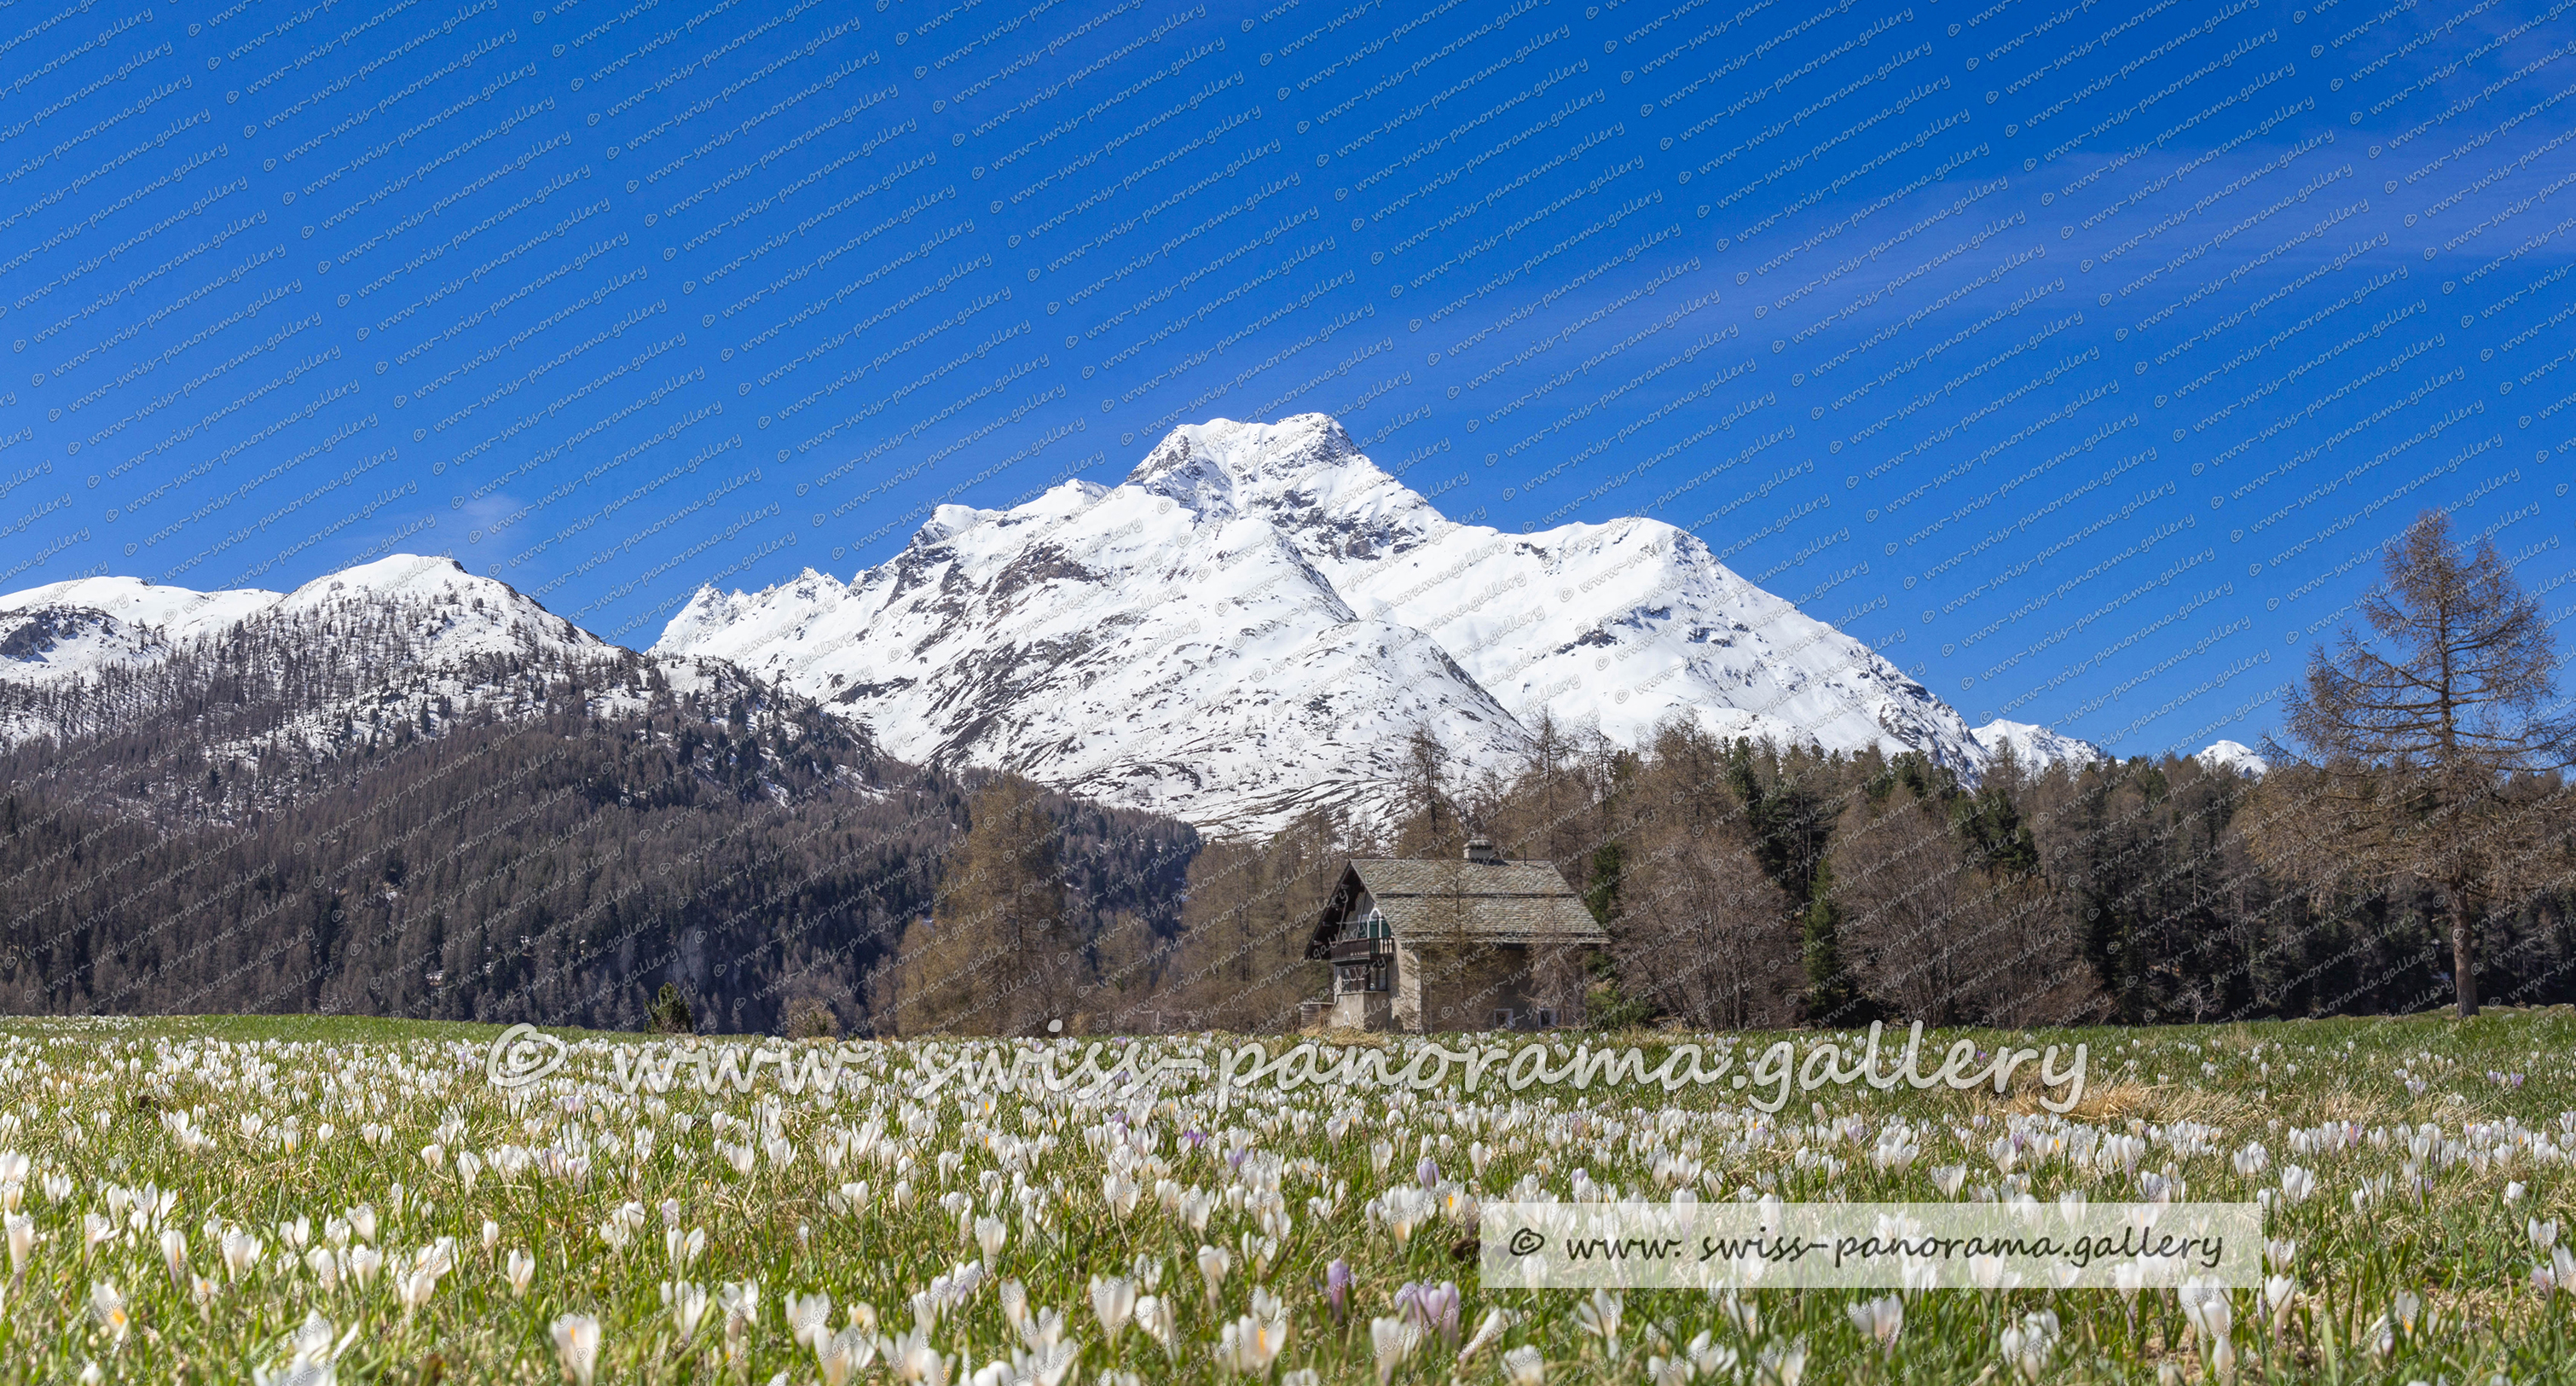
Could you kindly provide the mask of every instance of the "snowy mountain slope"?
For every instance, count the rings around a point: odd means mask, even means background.
[[[1997,719],[1975,729],[1976,739],[1989,755],[1998,754],[2008,740],[2025,769],[2036,773],[2055,763],[2066,762],[2079,769],[2085,764],[2111,759],[2100,747],[2086,740],[2058,733],[2036,724]]]
[[[1985,755],[1957,713],[1866,647],[1732,573],[1692,534],[1660,521],[1632,518],[1511,537],[1488,527],[1448,523],[1424,500],[1361,456],[1333,419],[1310,413],[1270,425],[1217,421],[1174,431],[1129,479],[1150,489],[1186,485],[1207,494],[1231,487],[1235,505],[1272,520],[1357,608],[1423,630],[1439,641],[1526,726],[1548,715],[1563,725],[1595,725],[1619,745],[1640,746],[1669,717],[1691,718],[1713,733],[1846,748],[1918,749],[1973,778]]]
[[[1464,768],[1507,768],[1525,750],[1525,731],[1422,631],[1354,613],[1327,579],[1270,523],[1187,486],[1103,488],[1076,480],[1008,512],[945,505],[899,556],[844,585],[814,572],[756,595],[702,591],[670,624],[654,651],[721,656],[867,722],[888,752],[902,759],[1010,769],[1117,806],[1167,810],[1205,826],[1271,827],[1312,806],[1381,808],[1413,730],[1429,726]]]
[[[40,683],[92,675],[108,665],[140,666],[166,659],[174,649],[227,630],[243,620],[307,618],[342,628],[338,638],[373,633],[404,641],[420,664],[436,665],[479,654],[535,651],[604,652],[612,647],[494,579],[473,576],[450,558],[394,555],[332,574],[285,593],[253,589],[201,592],[125,577],[93,577],[0,595],[0,682]]]
[[[289,744],[300,754],[326,756],[370,729],[407,725],[422,729],[461,715],[533,717],[558,695],[561,674],[635,659],[496,580],[471,575],[450,557],[395,555],[317,579],[290,592],[243,590],[204,593],[127,578],[89,578],[0,596],[0,691],[0,742],[95,733],[151,707],[168,690],[131,685],[187,654],[208,668],[268,661],[275,669],[251,671],[267,711],[255,737],[212,745],[213,754],[250,761]],[[731,668],[701,669],[699,660],[653,660],[675,690],[742,680]],[[594,713],[607,715],[644,697],[630,679],[583,677]]]
[[[502,583],[469,575],[449,558],[399,556],[327,576],[294,591],[203,594],[133,582],[65,584],[0,598],[0,755],[42,739],[32,763],[49,789],[123,818],[244,824],[402,760],[409,748],[461,735],[469,748],[539,723],[634,749],[658,742],[705,793],[784,802],[815,790],[873,798],[879,753],[856,726],[721,659],[645,654],[596,640]],[[565,744],[557,756],[590,755],[598,748]],[[597,780],[583,791],[595,798],[610,790]],[[690,792],[663,782],[654,795]]]
[[[81,675],[111,664],[138,665],[166,658],[172,645],[219,629],[273,605],[283,594],[257,590],[235,590],[209,593],[159,585],[137,578],[103,576],[61,582],[0,597],[0,682],[39,682]]]
[[[1161,809],[1215,831],[1270,829],[1309,804],[1343,804],[1375,817],[1394,805],[1410,734],[1422,727],[1444,742],[1453,770],[1512,769],[1542,715],[1636,746],[1677,715],[1717,732],[1848,749],[1922,750],[1973,780],[1989,755],[1955,711],[1864,646],[1734,575],[1694,536],[1658,521],[1630,519],[1515,536],[1447,520],[1425,499],[1363,457],[1334,420],[1310,413],[1270,425],[1218,421],[1176,429],[1115,489],[1073,481],[1008,512],[945,506],[900,555],[845,584],[816,572],[755,594],[700,591],[653,649],[727,658],[865,720],[895,756],[1007,768],[1120,805]]]

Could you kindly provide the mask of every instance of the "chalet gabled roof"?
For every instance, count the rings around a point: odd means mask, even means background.
[[[1374,901],[1398,942],[1417,945],[1455,938],[1489,944],[1538,942],[1603,945],[1609,938],[1554,865],[1541,861],[1476,862],[1450,859],[1366,859],[1349,861],[1330,902],[1319,915],[1307,955],[1322,957],[1363,892]]]

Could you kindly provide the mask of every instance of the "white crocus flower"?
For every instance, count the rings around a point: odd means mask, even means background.
[[[5,1217],[5,1232],[13,1278],[23,1277],[36,1240],[36,1229],[31,1214],[11,1213]]]
[[[109,1282],[93,1282],[88,1303],[91,1317],[109,1337],[112,1349],[121,1349],[132,1329],[132,1320],[126,1298],[114,1284]]]
[[[684,1343],[693,1337],[703,1318],[708,1301],[708,1294],[704,1287],[688,1282],[666,1282],[660,1284],[661,1302],[671,1315],[679,1340]]]
[[[1089,1292],[1095,1314],[1103,1329],[1110,1347],[1114,1351],[1118,1338],[1134,1312],[1138,1301],[1135,1281],[1120,1277],[1103,1278],[1095,1276],[1090,1279]]]
[[[587,1315],[569,1313],[554,1319],[550,1329],[564,1377],[578,1386],[592,1386],[601,1342],[601,1330],[597,1319]]]
[[[740,1343],[758,1325],[760,1290],[758,1282],[754,1280],[740,1283],[728,1283],[719,1288],[718,1301],[726,1317],[725,1332],[728,1343]]]
[[[1577,1328],[1602,1340],[1605,1355],[1615,1362],[1621,1355],[1619,1335],[1624,1309],[1622,1298],[1615,1292],[1596,1288],[1588,1299],[1577,1303],[1575,1316]]]
[[[2295,1277],[2286,1275],[2275,1275],[2267,1278],[2262,1288],[2263,1301],[2269,1310],[2277,1333],[2282,1331],[2298,1290],[2298,1283]]]
[[[1703,1329],[1690,1343],[1687,1350],[1698,1376],[1714,1378],[1723,1377],[1731,1380],[1734,1376],[1739,1358],[1733,1347],[1715,1342],[1711,1333]]]
[[[2053,1311],[2025,1313],[2019,1323],[2006,1325],[2000,1336],[2000,1351],[2008,1370],[2018,1373],[2026,1383],[2036,1383],[2047,1365],[2059,1336],[2059,1323]]]
[[[2234,1373],[2234,1349],[2232,1341],[2232,1302],[2226,1287],[2216,1282],[2195,1277],[2180,1286],[2179,1296],[2183,1312],[2201,1336],[2201,1350],[2211,1372],[2220,1380],[2232,1380]]]
[[[1499,1338],[1510,1322],[1510,1314],[1499,1308],[1490,1309],[1456,1355],[1456,1363],[1463,1368],[1488,1346]]]
[[[1380,1386],[1385,1386],[1412,1353],[1422,1338],[1420,1325],[1402,1318],[1377,1317],[1372,1319],[1370,1327],[1372,1350]]]
[[[1139,1297],[1135,1307],[1135,1323],[1171,1356],[1178,1352],[1177,1313],[1170,1299],[1149,1294]]]
[[[1846,1306],[1847,1315],[1864,1335],[1871,1337],[1882,1351],[1891,1351],[1903,1328],[1904,1314],[1903,1301],[1896,1295],[1891,1294]]]
[[[1266,1375],[1271,1364],[1285,1347],[1291,1334],[1291,1327],[1282,1308],[1274,1302],[1269,1306],[1274,1316],[1263,1317],[1247,1314],[1221,1329],[1215,1355],[1221,1367],[1255,1376]]]
[[[947,1363],[930,1341],[927,1328],[917,1326],[895,1341],[888,1355],[890,1368],[898,1380],[923,1386],[947,1386]]]
[[[879,1342],[862,1323],[854,1319],[847,1327],[825,1338],[819,1338],[815,1346],[818,1368],[825,1386],[842,1386],[868,1369],[879,1354]]]
[[[1232,1256],[1225,1248],[1203,1245],[1197,1251],[1197,1264],[1206,1283],[1208,1302],[1212,1308],[1219,1302],[1220,1286],[1231,1268]]]
[[[289,1361],[274,1372],[264,1368],[253,1368],[254,1386],[336,1386],[336,1359],[360,1334],[362,1328],[354,1326],[334,1343],[332,1322],[314,1310],[289,1336]]]
[[[1758,1386],[1799,1386],[1808,1353],[1807,1342],[1804,1336],[1784,1343],[1777,1339],[1765,1344],[1758,1355],[1755,1381]]]
[[[237,1282],[244,1277],[260,1260],[263,1248],[259,1239],[246,1232],[235,1229],[227,1231],[221,1239],[221,1253],[228,1279]]]
[[[513,1248],[506,1256],[505,1275],[514,1296],[523,1296],[532,1280],[537,1267],[536,1259],[523,1249]]]
[[[792,1338],[800,1346],[812,1346],[818,1335],[827,1334],[833,1304],[828,1293],[820,1292],[807,1296],[790,1292],[785,1299],[785,1314]]]

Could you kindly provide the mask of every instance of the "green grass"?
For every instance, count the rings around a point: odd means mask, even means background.
[[[504,1025],[337,1015],[204,1015],[194,1016],[80,1017],[0,1017],[0,1037],[109,1036],[120,1038],[173,1039],[199,1038],[241,1043],[272,1041],[293,1044],[396,1044],[409,1041],[457,1041],[488,1043],[507,1029]],[[657,1038],[651,1034],[550,1026],[538,1028],[569,1041],[585,1038],[640,1043]]]
[[[1661,1200],[1656,1158],[1696,1160],[1701,1199],[1764,1188],[1790,1200],[1941,1201],[1933,1170],[1965,1165],[1959,1198],[2010,1187],[1984,1150],[1998,1134],[2142,1136],[2140,1171],[2180,1174],[2193,1201],[2250,1200],[2293,1163],[2315,1172],[2316,1196],[2272,1210],[2266,1235],[2295,1241],[2296,1292],[2278,1322],[2250,1292],[2235,1295],[2231,1341],[2240,1382],[2512,1383],[2576,1379],[2576,1294],[2535,1294],[2527,1220],[2557,1218],[2576,1239],[2576,1011],[2553,1007],[2456,1022],[2435,1016],[1971,1037],[2089,1046],[2089,1092],[2071,1115],[2048,1117],[2030,1081],[2005,1094],[1825,1087],[1766,1119],[1725,1088],[1427,1092],[1306,1088],[1224,1100],[1197,1082],[1127,1101],[1024,1091],[908,1097],[918,1045],[849,1045],[854,1083],[833,1097],[782,1091],[765,1068],[750,1092],[623,1092],[607,1054],[650,1037],[550,1031],[574,1046],[563,1071],[519,1093],[487,1085],[482,1053],[502,1028],[333,1016],[0,1020],[0,1148],[30,1162],[7,1200],[36,1234],[0,1308],[0,1381],[235,1381],[285,1365],[288,1334],[315,1312],[352,1339],[335,1364],[341,1382],[561,1381],[550,1325],[574,1312],[600,1323],[599,1382],[806,1382],[823,1373],[781,1317],[786,1294],[829,1293],[833,1332],[866,1303],[882,1350],[855,1380],[894,1381],[884,1350],[917,1325],[912,1296],[982,1252],[971,1222],[996,1217],[1005,1236],[988,1275],[927,1334],[953,1381],[1027,1348],[996,1281],[1018,1281],[1031,1308],[1061,1312],[1072,1380],[1224,1381],[1212,1345],[1262,1299],[1290,1324],[1288,1347],[1261,1375],[1378,1382],[1371,1321],[1396,1318],[1402,1285],[1457,1283],[1462,1336],[1499,1309],[1508,1325],[1467,1363],[1436,1332],[1390,1373],[1394,1383],[1500,1382],[1505,1350],[1535,1351],[1547,1382],[1644,1381],[1706,1333],[1710,1380],[1755,1381],[1758,1361],[1803,1342],[1805,1382],[2012,1381],[2000,1335],[2044,1309],[2062,1326],[2039,1380],[2143,1383],[2211,1375],[2173,1292],[1935,1290],[1905,1296],[1903,1330],[1883,1353],[1845,1312],[1876,1292],[1759,1291],[1745,1317],[1703,1294],[1628,1292],[1615,1347],[1578,1320],[1578,1295],[1480,1290],[1470,1226],[1433,1221],[1402,1237],[1363,1210],[1413,1177],[1426,1140],[1444,1190],[1497,1199],[1526,1178],[1562,1199],[1577,1175]],[[1091,1303],[1092,1277],[1135,1277],[1142,1259],[1177,1312],[1170,1351],[1130,1323],[1112,1347]],[[372,1207],[385,1268],[369,1286],[325,1285],[306,1259],[359,1204]],[[2041,1201],[2079,1187],[2101,1202],[2139,1196],[2122,1169],[2058,1158],[2015,1166]],[[453,1264],[408,1308],[394,1272],[447,1236]],[[1902,1169],[1873,1165],[1874,1141],[1895,1117],[1919,1129],[1922,1152]],[[707,1290],[706,1317],[684,1341],[661,1289],[676,1280]],[[2362,1139],[2333,1153],[2294,1150],[2292,1131],[2353,1122]],[[758,1315],[729,1334],[719,1287],[759,1282]],[[1202,1245],[1227,1248],[1234,1263],[1211,1304],[1196,1258]],[[681,1267],[666,1248],[664,1199],[681,1234],[705,1228],[703,1250]],[[1103,1197],[1113,1156],[1142,1192],[1123,1217]],[[1550,1040],[1664,1049],[1687,1037],[1643,1032]],[[92,1309],[97,1286],[124,1294],[124,1339]],[[225,1233],[257,1237],[257,1260],[226,1269]],[[1146,1040],[1154,1053],[1204,1052],[1236,1038]],[[176,1192],[167,1215],[139,1214],[132,1189]],[[2266,1147],[2265,1168],[2242,1177],[2231,1158],[2251,1141]],[[1323,1284],[1334,1261],[1352,1273],[1338,1313]],[[180,1275],[164,1266],[162,1230],[186,1237]],[[508,1283],[511,1252],[535,1258],[524,1295]],[[1148,1149],[1106,1134],[1120,1120],[1155,1133]],[[620,1249],[611,1215],[632,1203],[642,1216]],[[2389,1192],[2356,1209],[2352,1189],[2385,1176]],[[1257,1272],[1244,1238],[1277,1242]],[[310,1220],[300,1252],[279,1227]],[[2174,1148],[2207,1126],[2207,1150]],[[339,1262],[369,1245],[348,1231]],[[709,1054],[755,1042],[699,1040]]]

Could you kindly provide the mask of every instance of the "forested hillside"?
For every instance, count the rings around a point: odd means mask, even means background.
[[[1615,949],[1598,967],[1588,1007],[1595,1025],[1673,1018],[1711,1028],[1922,1019],[1935,1023],[2167,1022],[2427,1011],[2452,998],[2444,902],[2432,882],[2318,886],[2266,865],[2253,829],[2314,811],[2315,790],[2291,770],[2257,780],[2195,758],[2170,756],[2026,772],[2008,756],[1973,790],[1919,756],[1821,756],[1671,730],[1642,754],[1548,730],[1532,769],[1509,781],[1424,779],[1394,841],[1352,841],[1318,818],[1263,844],[1211,843],[1192,866],[1186,932],[1167,975],[1167,1005],[1208,1022],[1256,1030],[1294,1024],[1295,1004],[1328,986],[1324,966],[1301,958],[1312,918],[1345,855],[1452,856],[1473,832],[1492,836],[1507,856],[1554,861],[1611,931]],[[2482,993],[2503,1005],[2576,1001],[2576,892],[2565,874],[2491,903],[2480,919]]]
[[[0,1010],[61,1012],[308,1011],[638,1027],[662,982],[676,983],[702,1028],[762,1032],[819,1006],[840,1028],[869,1029],[863,979],[911,917],[934,909],[944,851],[963,832],[973,782],[891,761],[847,725],[720,662],[658,659],[625,651],[501,653],[422,670],[403,631],[347,629],[248,625],[148,668],[110,668],[82,685],[0,686],[0,715],[75,730],[0,748]],[[1186,825],[1046,794],[1040,809],[1081,881],[1069,897],[1068,925],[1089,935],[1113,915],[1170,931],[1193,833]]]

